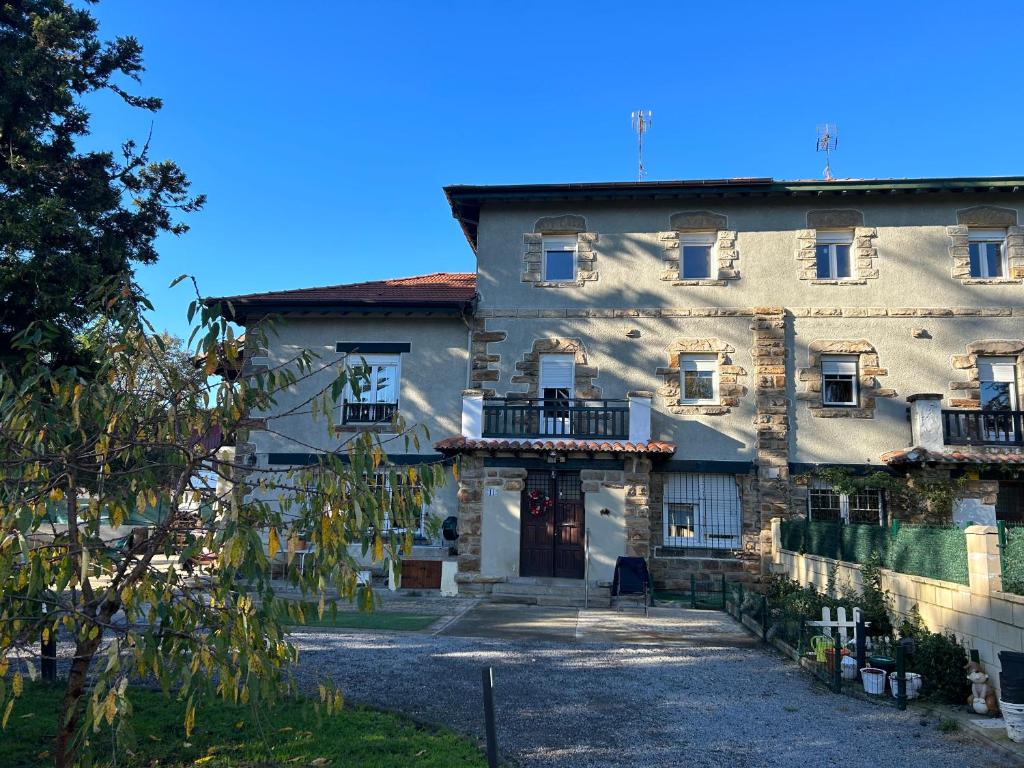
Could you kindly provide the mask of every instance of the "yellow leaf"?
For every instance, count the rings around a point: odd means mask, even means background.
[[[373,544],[373,557],[374,561],[380,561],[383,557],[383,541],[381,537],[375,534]]]
[[[13,677],[12,684],[12,689],[15,697],[21,696],[23,689],[23,678],[20,672],[16,672]]]
[[[42,631],[42,642],[46,644],[49,640],[49,629],[45,626]]]
[[[271,527],[269,532],[268,541],[268,548],[269,556],[272,560],[276,555],[280,548],[280,543],[277,531],[275,527]]]
[[[14,702],[13,698],[8,701],[6,706],[0,727],[6,729],[7,723],[10,715],[13,708]]]
[[[208,755],[201,757],[194,761],[194,765],[200,765],[210,761],[214,758],[214,755]]]
[[[186,737],[191,736],[195,721],[195,708],[190,699],[190,701],[186,713],[185,721],[184,726],[185,724]]]
[[[111,690],[108,694],[104,706],[105,708],[104,715],[108,725],[112,724],[117,712],[116,699],[115,691]]]

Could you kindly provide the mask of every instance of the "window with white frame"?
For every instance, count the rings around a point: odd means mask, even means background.
[[[981,229],[971,228],[968,232],[970,274],[971,278],[1003,278],[1007,273],[1006,266],[1005,229]]]
[[[880,489],[863,489],[853,494],[839,494],[827,482],[815,479],[811,484],[808,494],[808,518],[815,521],[874,524],[885,525],[885,513],[884,492]]]
[[[735,476],[725,474],[671,473],[663,476],[663,542],[665,547],[731,549],[738,549],[741,545],[741,507],[739,489]]]
[[[685,280],[698,279],[710,279],[713,275],[713,262],[716,233],[686,233],[679,236],[680,257],[680,277]]]
[[[686,404],[701,405],[718,403],[719,399],[718,374],[718,356],[714,354],[694,354],[680,356],[680,402]]]
[[[822,404],[826,406],[857,406],[859,401],[858,372],[858,356],[823,356],[820,361],[821,369],[821,386]]]
[[[819,230],[816,234],[816,275],[818,279],[830,279],[834,280],[845,279],[852,277],[850,256],[853,239],[853,232],[849,230]]]
[[[419,538],[425,537],[425,519],[427,512],[427,507],[419,485],[409,485],[406,475],[396,474],[394,486],[388,473],[380,472],[375,475],[372,484],[379,498],[383,514],[383,532],[403,533],[411,529],[414,535]]]
[[[576,280],[576,256],[578,239],[576,235],[567,236],[546,236],[542,238],[543,250],[543,280],[550,282],[567,282]]]
[[[362,357],[350,364],[350,379],[342,409],[342,423],[379,423],[391,421],[398,409],[398,404],[400,373],[400,356],[396,355]]]

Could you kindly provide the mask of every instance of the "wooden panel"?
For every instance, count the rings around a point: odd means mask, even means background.
[[[440,589],[441,583],[441,560],[402,560],[401,584],[402,588]]]

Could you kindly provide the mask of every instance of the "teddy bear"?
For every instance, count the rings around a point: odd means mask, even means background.
[[[972,661],[966,665],[968,680],[971,684],[971,690],[966,703],[976,714],[993,716],[999,714],[998,700],[994,688],[988,682],[989,677],[982,669],[980,663]]]

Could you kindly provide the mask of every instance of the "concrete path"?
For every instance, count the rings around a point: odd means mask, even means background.
[[[724,613],[658,610],[647,621],[640,615],[517,606],[479,605],[449,625],[440,635],[384,633],[306,633],[301,636],[300,684],[312,689],[319,680],[331,679],[343,688],[350,700],[403,711],[418,719],[442,724],[480,738],[483,732],[479,669],[487,665],[495,667],[499,746],[504,757],[514,764],[533,768],[655,766],[763,768],[779,766],[807,768],[954,768],[1013,765],[1006,757],[967,739],[941,735],[936,729],[942,712],[906,711],[830,694],[792,664],[753,641]]]

